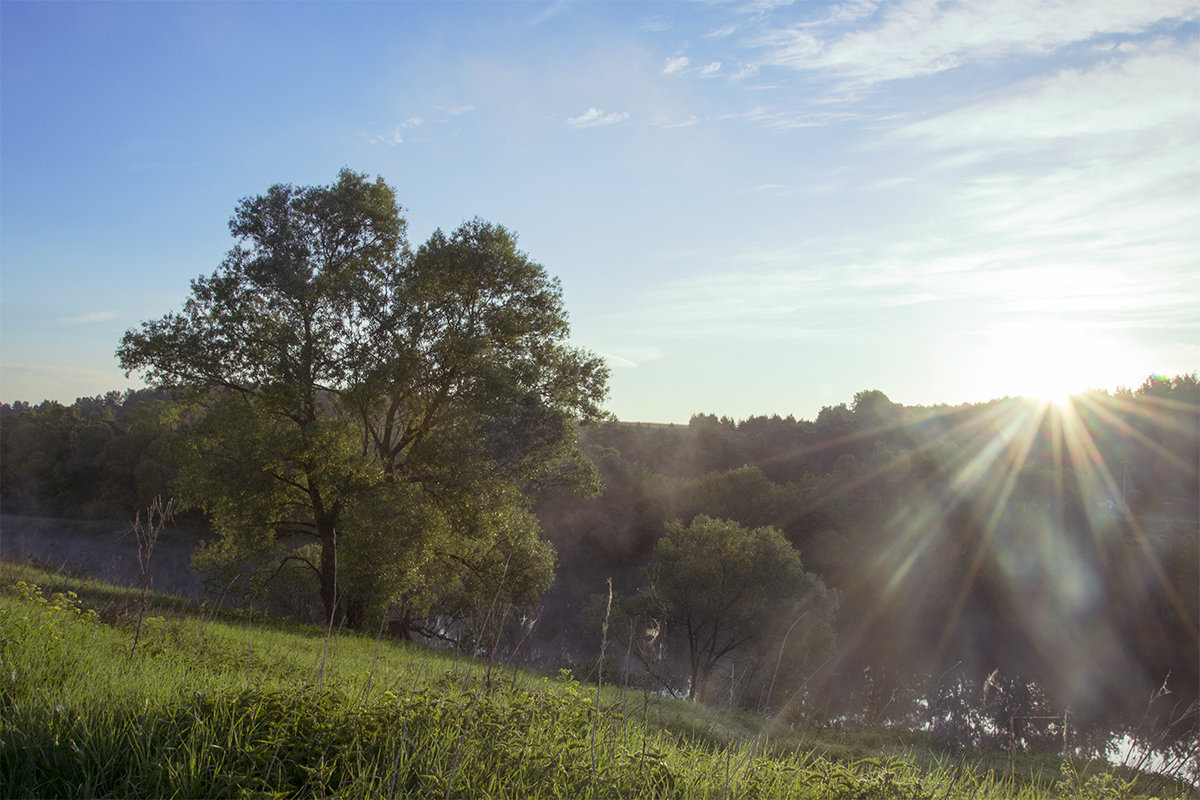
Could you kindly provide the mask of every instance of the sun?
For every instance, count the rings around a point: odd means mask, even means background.
[[[1023,387],[1019,393],[1044,405],[1048,405],[1063,409],[1069,406],[1071,396],[1085,390],[1087,386],[1080,383],[1076,371],[1075,362],[1070,361],[1071,356],[1065,352],[1062,346],[1055,347],[1042,345],[1046,349],[1058,351],[1057,356],[1043,359],[1029,355],[1038,352],[1038,348],[1032,342],[1025,351],[1029,363],[1014,377]]]
[[[1009,325],[989,333],[980,353],[976,372],[992,397],[1021,396],[1063,409],[1070,405],[1072,396],[1094,388],[1115,388],[1124,381],[1131,360],[1126,348],[1087,329],[1053,321],[1040,321]]]
[[[1077,393],[1067,389],[1056,389],[1050,388],[1039,391],[1033,398],[1041,404],[1061,410],[1068,409],[1072,403],[1072,396]]]

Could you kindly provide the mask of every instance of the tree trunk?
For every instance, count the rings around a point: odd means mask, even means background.
[[[318,522],[318,527],[321,543],[320,578],[320,594],[325,614],[325,622],[332,625],[337,622],[335,615],[339,610],[337,606],[337,568],[336,545],[336,532],[332,524]]]
[[[334,524],[318,524],[322,545],[320,567],[320,593],[325,613],[324,620],[326,624],[340,625],[344,623],[351,630],[360,630],[365,623],[366,605],[362,597],[349,594],[345,588],[338,584],[337,571],[337,533]]]
[[[694,700],[698,699],[700,686],[703,680],[702,655],[697,644],[694,640],[694,634],[690,634],[689,645],[690,666],[691,676],[687,700]]]
[[[344,616],[345,612],[339,590],[337,571],[337,529],[340,513],[340,501],[327,506],[324,501],[319,483],[310,475],[308,479],[308,492],[318,537],[321,543],[320,592],[325,614],[325,622],[330,625],[339,623]]]
[[[694,691],[695,695],[694,699],[700,703],[707,703],[709,699],[708,686],[709,678],[712,668],[712,664],[706,659],[702,659],[701,663],[697,670],[693,679],[695,684]]]
[[[361,630],[364,626],[366,614],[366,605],[361,595],[356,595],[350,596],[343,592],[340,598],[344,613],[344,617],[347,627],[353,630]]]

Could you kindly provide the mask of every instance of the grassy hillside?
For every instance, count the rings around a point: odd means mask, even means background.
[[[1054,757],[965,752],[919,733],[831,727],[778,729],[768,719],[644,695],[641,691],[587,687],[567,675],[549,677],[388,641],[245,618],[174,598],[155,596],[137,648],[133,650],[137,592],[3,563],[0,579],[0,797],[496,797],[1091,798],[1189,795],[1187,789],[1157,778]]]

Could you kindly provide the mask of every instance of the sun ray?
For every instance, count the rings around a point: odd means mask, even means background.
[[[1137,518],[1123,499],[1119,509],[1161,589],[1165,591],[1175,611],[1193,637],[1200,635],[1200,631],[1188,614],[1186,603],[1170,580],[1160,560],[1147,539],[1146,534]],[[1068,449],[1074,448],[1080,454],[1087,470],[1081,478],[1077,472],[1077,479],[1086,483],[1085,489],[1095,482],[1093,476],[1099,476],[1099,480],[1115,497],[1119,492],[1115,478],[1105,462],[1094,440],[1081,422],[1068,431],[1066,438]],[[1136,434],[1159,455],[1169,455],[1162,446],[1130,427],[1130,431]],[[1180,459],[1171,456],[1170,461],[1186,466]],[[1099,526],[1092,524],[1090,528],[1095,532]],[[1078,422],[1078,416],[1073,419]]]
[[[1111,406],[1150,422],[1172,424],[1170,417],[1163,419],[1162,412],[1168,410],[1189,411],[1187,407],[1181,404],[1154,398],[1156,406],[1160,409],[1158,415],[1154,415],[1141,408],[1140,404],[1129,402],[1121,398],[1096,400],[1084,394],[1075,398],[1089,410],[1102,417],[1104,421],[1112,425],[1118,433],[1133,437],[1142,445],[1146,447],[1176,468],[1184,469],[1195,475],[1195,471],[1192,465],[1181,459],[1169,450],[1160,442],[1139,430],[1116,413]],[[1177,432],[1185,432],[1181,429]]]
[[[974,544],[975,549],[944,624],[944,631],[935,648],[935,655],[940,657],[954,632],[963,611],[968,597],[985,559],[989,553],[994,535],[1019,474],[1027,459],[1036,437],[1042,413],[1032,413],[1029,405],[1016,412],[1003,431],[1005,435],[996,438],[994,442],[1007,441],[1008,447],[1002,451],[1007,457],[1007,466],[1002,483],[979,538]],[[989,460],[989,466],[999,458],[992,454]]]
[[[1121,497],[1123,465],[1115,459],[1123,447],[1135,447],[1159,463],[1196,472],[1156,435],[1160,429],[1178,430],[1136,402],[1095,392],[1058,403],[1011,398],[979,406],[907,410],[902,419],[837,438],[844,444],[888,437],[902,456],[870,460],[870,467],[849,474],[823,491],[823,503],[840,503],[876,481],[884,492],[894,469],[914,470],[895,506],[879,521],[877,530],[856,541],[863,555],[837,586],[850,597],[858,597],[853,616],[838,634],[844,653],[871,653],[872,660],[852,663],[906,663],[932,678],[957,657],[969,676],[996,668],[986,660],[995,657],[1019,672],[1023,663],[1082,709],[1099,709],[1145,678],[1140,657],[1109,606],[1132,591],[1162,598],[1163,608],[1181,620],[1184,635],[1196,636],[1196,626],[1158,551],[1125,503],[1111,509],[1105,504]],[[1005,638],[994,645],[978,637],[994,617]],[[915,640],[929,642],[920,652],[908,649]],[[1118,440],[1097,437],[1101,431],[1116,431]],[[842,654],[830,668],[832,675],[848,656]]]
[[[925,436],[917,436],[914,454],[935,451],[944,446],[951,447],[953,458],[943,464],[939,474],[925,477],[918,485],[920,492],[910,494],[908,502],[888,519],[884,544],[856,580],[857,585],[882,585],[882,593],[874,607],[868,610],[846,637],[847,650],[854,650],[888,611],[894,595],[904,589],[904,580],[921,558],[947,537],[948,514],[965,503],[971,490],[978,485],[988,483],[997,473],[1005,475],[1005,486],[1000,489],[1001,499],[993,508],[1000,508],[1015,484],[1015,477],[1028,454],[1038,423],[1037,406],[1021,400],[999,401],[981,414],[970,414],[934,435],[929,435],[929,427],[937,421],[955,415],[955,410],[939,411],[926,420],[922,430]],[[961,603],[942,627],[941,637],[947,641],[953,633],[954,621],[962,610]],[[973,574],[964,579],[959,587],[959,597],[965,598],[974,580]],[[977,551],[979,564],[988,551],[985,546]],[[998,517],[994,512],[989,515],[993,528]],[[977,574],[978,562],[971,572]]]

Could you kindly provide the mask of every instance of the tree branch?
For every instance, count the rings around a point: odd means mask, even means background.
[[[321,575],[320,570],[307,559],[297,554],[292,554],[287,556],[281,561],[272,575],[264,581],[264,585],[273,581],[280,573],[285,565],[290,561],[300,561],[310,568],[319,581]]]

